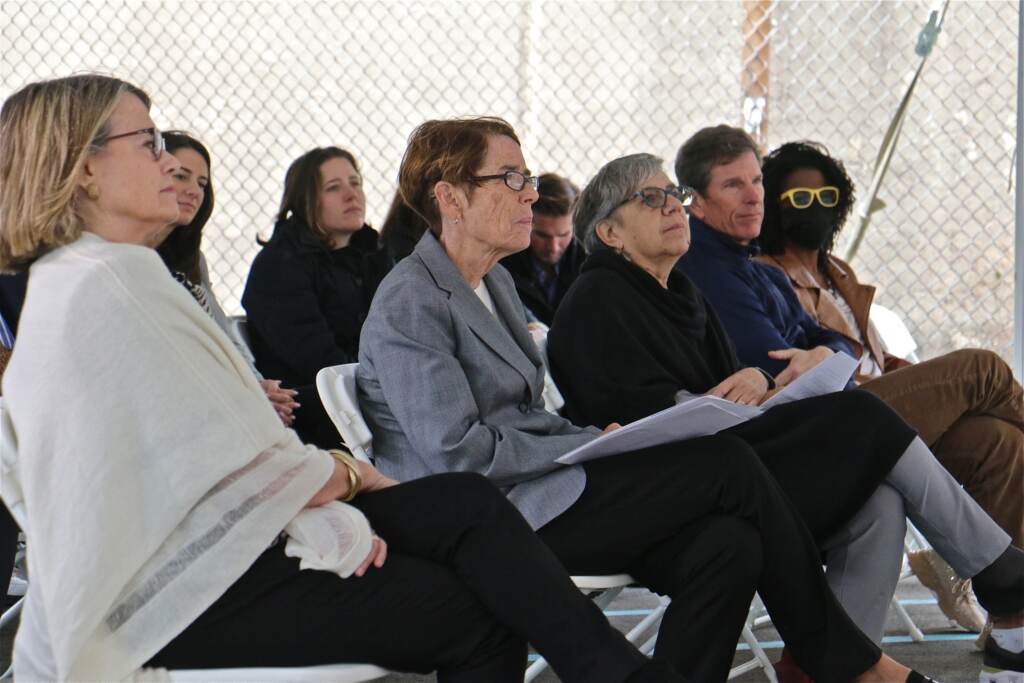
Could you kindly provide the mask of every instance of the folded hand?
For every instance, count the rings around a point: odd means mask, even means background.
[[[282,388],[280,385],[280,380],[269,380],[265,379],[260,381],[261,387],[285,426],[290,427],[294,422],[294,410],[302,406],[293,399],[298,392],[291,389]]]
[[[720,383],[708,391],[709,395],[720,397],[744,405],[758,405],[768,390],[768,380],[760,371],[754,368],[744,368],[728,377]]]

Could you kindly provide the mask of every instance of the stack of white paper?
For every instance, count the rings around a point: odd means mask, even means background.
[[[857,361],[845,353],[836,353],[799,377],[760,406],[745,406],[713,396],[697,396],[601,436],[557,458],[556,463],[572,464],[667,443],[713,434],[758,416],[773,407],[792,401],[841,390],[845,387],[857,366]]]

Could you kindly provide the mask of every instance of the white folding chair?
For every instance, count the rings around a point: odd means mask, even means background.
[[[534,322],[529,325],[530,333],[541,354],[545,367],[544,387],[542,391],[546,410],[556,414],[564,406],[565,401],[554,381],[550,371],[550,364],[546,348],[546,339],[549,329],[544,323]]]
[[[375,680],[387,676],[389,672],[377,666],[368,664],[336,664],[304,667],[261,667],[169,670],[168,674],[171,681],[186,683],[208,683],[219,682],[248,683],[256,681],[263,683],[289,683],[293,682],[330,683],[356,683]],[[29,532],[17,464],[17,452],[13,439],[11,426],[5,414],[2,397],[0,400],[0,495],[14,518],[28,538]],[[20,613],[24,597],[0,617],[0,628],[4,627]],[[0,680],[9,680],[13,667],[0,676]]]
[[[874,326],[886,351],[896,356],[915,363],[919,360],[916,351],[918,346],[907,326],[899,314],[888,308],[876,303],[872,303],[869,314],[869,319]]]
[[[372,462],[372,435],[363,418],[358,402],[355,375],[359,363],[352,363],[322,368],[317,374],[316,379],[317,390],[326,412],[336,427],[344,443],[354,456],[366,462]]]
[[[904,543],[904,554],[900,580],[907,578],[913,574],[907,556],[912,551],[930,548],[930,545],[920,532],[907,520],[907,531]],[[912,641],[917,642],[924,642],[924,634],[916,624],[903,605],[899,601],[895,594],[892,599],[891,605],[900,620],[905,626]]]
[[[907,559],[907,554],[915,550],[926,549],[931,547],[921,533],[907,520],[908,527],[904,542],[904,552],[900,581],[913,575]],[[914,621],[900,601],[895,593],[891,600],[891,607],[905,627],[912,641],[917,642],[924,642],[924,634]],[[760,602],[760,599],[756,597],[753,620],[748,622],[748,626],[755,628],[772,622]],[[746,632],[743,637],[746,639]]]
[[[174,670],[168,671],[170,680],[175,683],[355,683],[375,680],[388,676],[389,672],[374,665],[360,664],[342,664],[301,667],[260,667],[221,669]]]

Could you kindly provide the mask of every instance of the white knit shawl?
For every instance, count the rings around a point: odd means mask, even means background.
[[[30,588],[15,648],[15,675],[20,680],[119,680],[130,676],[219,597],[271,543],[329,477],[334,465],[329,455],[300,443],[292,430],[285,430],[235,346],[183,288],[173,280],[155,252],[144,247],[110,243],[90,234],[49,254],[33,264],[16,347],[3,381],[3,393],[17,446],[17,492],[5,482],[4,499],[20,497],[27,523]]]

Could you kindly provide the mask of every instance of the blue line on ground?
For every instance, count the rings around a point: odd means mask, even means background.
[[[960,634],[928,634],[924,635],[924,642],[941,642],[974,640],[977,638],[977,634],[971,633],[962,633]],[[903,644],[913,642],[910,636],[887,636],[883,638],[882,644]],[[781,649],[785,644],[781,641],[760,641],[761,647],[766,650],[773,649]],[[742,643],[737,646],[737,650],[743,651],[751,649],[746,643]]]
[[[622,610],[604,610],[605,615],[609,617],[632,616],[646,616],[652,613],[653,609],[626,609]]]
[[[944,642],[973,640],[977,638],[977,634],[969,633],[962,633],[958,634],[924,634],[924,642]],[[621,610],[605,610],[606,616],[611,617],[647,616],[654,610],[650,609],[623,609]],[[888,636],[883,637],[882,644],[904,644],[914,642],[910,636],[906,635]],[[935,599],[902,599],[898,602],[903,605],[933,605],[938,603]],[[761,641],[760,644],[764,650],[781,649],[785,644],[781,641]],[[737,651],[749,651],[749,647],[745,642],[737,645]],[[530,654],[528,658],[531,663],[539,657],[535,654]]]
[[[944,642],[973,640],[977,638],[977,635],[972,633],[963,633],[961,634],[927,634],[923,637],[925,642]],[[883,638],[882,644],[905,644],[913,642],[910,636],[887,636]],[[781,649],[785,644],[781,641],[760,641],[761,647],[766,650]],[[746,643],[740,643],[737,647],[737,651],[749,651],[750,649]],[[530,654],[527,659],[531,662],[538,660],[539,655],[535,654]],[[642,612],[642,610],[621,610],[624,612]]]
[[[647,616],[654,610],[650,609],[622,609],[620,610],[604,610],[607,617]],[[933,598],[927,599],[900,599],[899,603],[903,605],[933,605],[937,604],[937,600]]]

